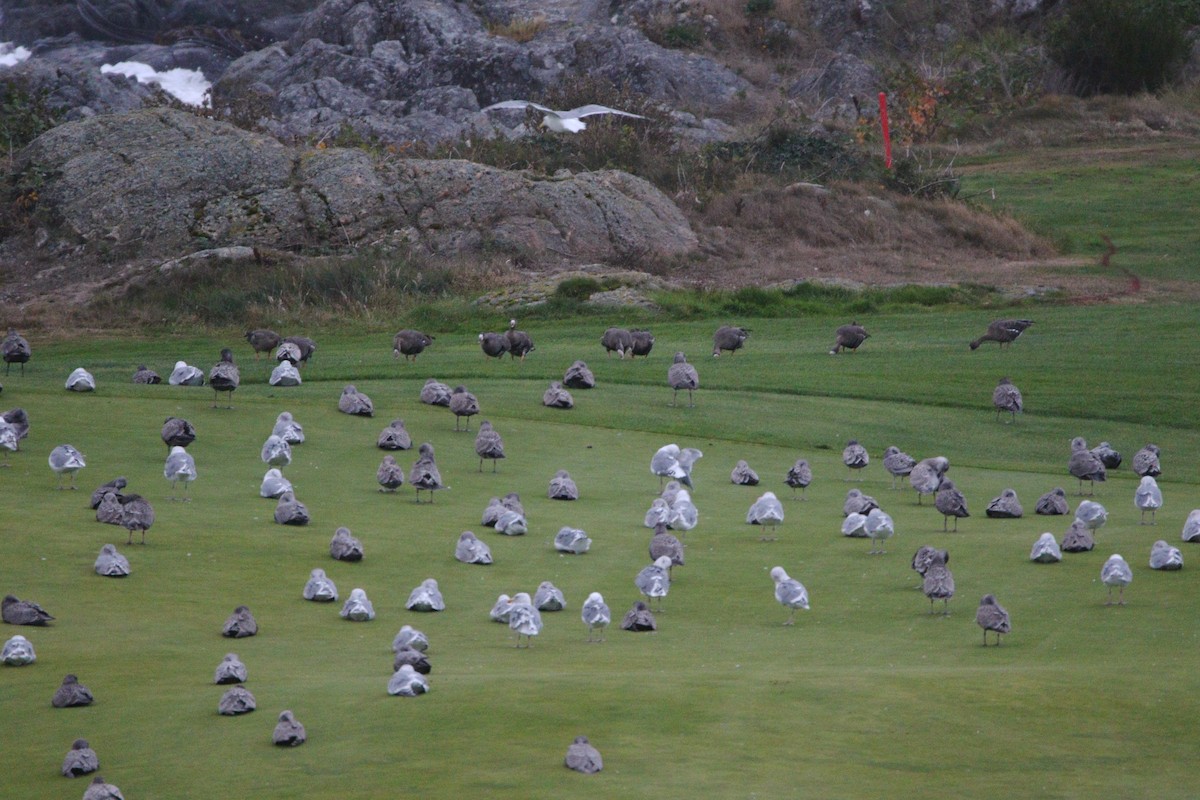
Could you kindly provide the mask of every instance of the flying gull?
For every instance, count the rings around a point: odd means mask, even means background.
[[[513,109],[534,109],[543,113],[543,118],[540,125],[550,131],[557,133],[579,133],[588,127],[582,119],[589,116],[608,114],[644,120],[645,116],[597,104],[589,104],[568,110],[556,110],[531,101],[515,99],[498,102],[484,108],[480,112]]]

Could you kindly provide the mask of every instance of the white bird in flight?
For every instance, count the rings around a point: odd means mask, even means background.
[[[508,100],[493,104],[480,111],[485,112],[501,109],[520,109],[533,108],[544,113],[541,125],[551,131],[558,133],[568,132],[577,133],[582,131],[587,127],[582,117],[603,114],[612,114],[645,120],[644,116],[596,104],[590,104],[564,111],[556,110],[527,100]]]

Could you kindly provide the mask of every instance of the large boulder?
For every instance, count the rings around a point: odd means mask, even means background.
[[[368,244],[400,245],[433,254],[458,255],[499,248],[518,254],[530,265],[680,256],[694,252],[698,241],[678,208],[648,182],[620,171],[602,171],[544,178],[529,173],[507,171],[459,160],[376,159],[362,149],[297,149],[271,138],[180,111],[157,109],[91,118],[61,125],[38,138],[18,155],[17,177],[36,171],[40,181],[36,217],[49,234],[51,248],[81,247],[92,254],[129,248],[142,255],[170,257],[204,248],[234,246],[293,248],[307,244],[353,248]]]

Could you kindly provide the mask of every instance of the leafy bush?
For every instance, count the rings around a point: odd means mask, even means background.
[[[584,301],[593,294],[601,291],[602,287],[599,281],[594,278],[582,276],[565,279],[558,284],[553,295],[559,298],[567,298],[578,301]]]
[[[1051,57],[1071,76],[1076,93],[1085,96],[1100,93],[1132,94],[1157,91],[1170,81],[1186,58],[1190,47],[1188,27],[1200,18],[1200,3],[1195,0],[1071,0],[1065,14],[1051,31],[1048,40]]]
[[[8,154],[22,148],[42,133],[60,123],[60,113],[51,108],[48,102],[49,91],[45,90],[34,90],[23,81],[14,80],[0,82],[0,144]]]

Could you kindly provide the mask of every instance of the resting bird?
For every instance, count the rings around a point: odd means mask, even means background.
[[[1119,467],[1123,459],[1121,453],[1112,448],[1108,441],[1103,441],[1097,446],[1092,448],[1092,452],[1100,458],[1106,469],[1115,469]]]
[[[548,495],[549,499],[565,501],[573,501],[578,499],[579,493],[576,483],[571,477],[568,471],[559,469],[551,479],[548,486]]]
[[[676,352],[672,363],[668,370],[668,383],[673,390],[672,406],[676,405],[677,394],[679,390],[686,389],[689,397],[689,407],[694,407],[693,392],[699,385],[698,373],[693,365],[687,363],[684,353]]]
[[[351,531],[345,527],[338,527],[335,532],[330,543],[330,556],[336,560],[351,562],[357,562],[363,560],[364,550],[361,541],[352,535]]]
[[[425,404],[441,406],[448,406],[450,401],[451,393],[450,387],[445,384],[440,382],[433,378],[428,378],[420,393],[420,401]]]
[[[554,537],[554,547],[556,551],[573,554],[585,554],[590,548],[591,540],[582,529],[563,526]]]
[[[996,646],[1000,645],[1000,635],[1009,633],[1011,629],[1009,615],[1005,609],[999,605],[993,594],[986,594],[981,600],[976,615],[976,622],[983,630],[983,645],[987,647],[987,632],[993,630],[996,634]]]
[[[394,492],[404,483],[404,471],[392,455],[388,454],[384,456],[377,470],[377,481],[380,485],[379,492]]]
[[[730,475],[731,483],[738,485],[754,486],[760,482],[757,474],[748,464],[745,460],[739,460],[736,464]]]
[[[896,489],[896,479],[910,475],[916,464],[916,459],[895,446],[890,446],[884,451],[883,463],[885,470],[892,475],[892,489]]]
[[[245,332],[244,337],[251,346],[255,354],[256,359],[260,358],[264,352],[268,354],[281,343],[281,338],[279,334],[269,329],[256,329]]]
[[[940,553],[934,553],[930,558],[923,579],[923,592],[929,598],[931,605],[930,613],[934,612],[934,601],[938,599],[943,600],[943,616],[949,616],[948,601],[954,596],[955,586],[953,576],[942,560]]]
[[[295,360],[301,366],[307,363],[317,348],[315,341],[310,338],[302,336],[290,336],[284,338],[282,344],[288,344],[292,346],[298,356]]]
[[[767,491],[750,506],[745,519],[748,524],[766,526],[771,529],[771,534],[761,536],[759,541],[772,541],[776,540],[775,531],[784,518],[784,513],[782,505],[773,492]]]
[[[517,323],[516,319],[511,319],[505,335],[508,342],[508,351],[512,360],[518,357],[523,361],[528,353],[534,350],[535,347],[530,336],[525,332],[516,329]]]
[[[288,491],[279,496],[273,517],[276,524],[295,526],[303,526],[309,523],[310,517],[305,505],[296,499],[293,492]]]
[[[456,545],[454,556],[457,561],[468,564],[489,565],[493,563],[493,557],[489,547],[486,543],[478,539],[474,533],[468,530],[461,533]]]
[[[388,694],[393,696],[412,697],[427,693],[429,689],[429,681],[410,664],[402,664],[388,681],[387,688]]]
[[[410,625],[404,624],[394,638],[392,645],[393,651],[398,651],[405,646],[423,652],[428,651],[430,644],[428,638],[422,631],[412,628]]]
[[[1100,458],[1088,450],[1086,442],[1082,437],[1075,437],[1071,443],[1072,452],[1068,464],[1068,471],[1079,480],[1079,489],[1076,495],[1082,495],[1082,481],[1088,480],[1092,488],[1090,494],[1094,494],[1094,482],[1106,482],[1106,470]]]
[[[532,603],[539,611],[548,612],[562,611],[566,604],[563,591],[549,581],[543,581],[539,585],[533,597]]]
[[[268,465],[276,467],[286,467],[291,463],[292,457],[291,447],[285,439],[272,433],[265,441],[260,453],[261,460]]]
[[[1015,422],[1015,414],[1023,412],[1023,400],[1020,390],[1014,385],[1008,377],[1002,377],[993,391],[992,401],[997,415],[997,421],[1004,412],[1010,413],[1010,422]]]
[[[789,470],[785,478],[785,484],[792,488],[794,498],[796,488],[801,488],[801,499],[804,499],[804,491],[812,480],[812,473],[811,468],[806,459],[801,458],[797,460]]]
[[[1145,475],[1136,489],[1134,497],[1135,506],[1141,511],[1141,519],[1140,524],[1145,524],[1145,514],[1148,510],[1151,514],[1151,525],[1155,525],[1155,513],[1157,509],[1162,507],[1163,497],[1155,479],[1149,475]]]
[[[214,684],[223,685],[246,682],[248,675],[246,667],[236,653],[227,653],[214,670]]]
[[[860,470],[866,468],[869,463],[869,455],[865,447],[860,444],[857,440],[851,439],[847,444],[842,453],[842,460],[852,475],[854,470]],[[861,475],[859,480],[862,480]]]
[[[21,375],[24,375],[24,366],[31,358],[31,348],[29,342],[13,328],[10,327],[5,338],[0,344],[0,354],[6,364],[6,375],[10,372],[12,363],[17,363],[21,365]]]
[[[338,600],[338,593],[335,583],[328,577],[323,569],[314,567],[303,589],[302,595],[304,599],[317,602],[331,602]]]
[[[1049,532],[1043,532],[1031,548],[1030,560],[1039,563],[1056,563],[1062,561],[1062,552],[1053,534]]]
[[[713,356],[718,358],[722,351],[729,351],[731,355],[738,349],[742,348],[749,335],[749,330],[741,327],[727,326],[721,326],[715,331],[713,339]]]
[[[1039,515],[1065,515],[1068,511],[1068,506],[1065,495],[1065,490],[1060,487],[1052,490],[1046,493],[1039,498],[1035,506],[1035,513]]]
[[[381,432],[377,440],[377,447],[384,450],[407,450],[412,448],[411,436],[406,429],[403,419],[395,419]]]
[[[65,382],[66,390],[85,393],[94,391],[96,388],[96,382],[94,376],[82,366],[72,371]]]
[[[283,493],[292,491],[293,489],[291,482],[282,476],[281,470],[274,468],[269,468],[265,474],[262,482],[260,486],[260,497],[274,499],[278,499]]]
[[[56,618],[51,615],[35,602],[20,600],[11,594],[5,596],[0,603],[0,618],[6,623],[15,625],[46,626]]]
[[[1155,444],[1147,444],[1134,455],[1132,463],[1133,471],[1139,476],[1146,476],[1157,477],[1161,475],[1160,456],[1160,449]]]
[[[373,415],[373,404],[369,397],[358,391],[354,385],[349,384],[344,387],[338,403],[338,410],[345,414],[369,417]]]
[[[116,550],[115,544],[104,544],[94,564],[94,571],[99,575],[107,577],[126,577],[132,572],[127,558]]]
[[[419,454],[409,473],[409,483],[416,491],[416,502],[420,503],[420,492],[424,490],[430,492],[430,503],[433,503],[433,492],[450,487],[443,486],[440,473],[435,460],[433,446],[429,443],[423,443],[418,449]]]
[[[168,379],[169,385],[178,386],[202,386],[204,383],[204,375],[203,371],[196,367],[189,365],[184,360],[179,360],[175,364],[172,372]]]
[[[285,387],[298,386],[302,384],[302,379],[298,370],[291,362],[286,360],[279,363],[272,371],[267,383],[272,386]]]
[[[569,367],[564,374],[563,383],[566,387],[577,389],[590,389],[595,387],[596,383],[594,375],[585,362],[581,360],[577,360]]]
[[[855,513],[866,515],[873,509],[880,507],[873,496],[865,495],[860,489],[852,488],[847,493],[843,506],[843,515],[848,516]]]
[[[644,601],[637,600],[623,618],[620,627],[625,630],[633,632],[656,631],[656,619]]]
[[[1165,540],[1158,540],[1152,546],[1148,565],[1154,570],[1175,571],[1183,568],[1183,559],[1181,551],[1177,548],[1170,545]]]
[[[794,616],[797,609],[808,610],[810,606],[807,590],[800,582],[790,577],[782,566],[776,566],[770,570],[770,575],[775,584],[775,598],[782,605],[790,610],[789,618],[782,625],[794,625]]]
[[[869,338],[870,334],[860,325],[855,320],[848,325],[837,327],[834,347],[829,351],[831,355],[835,355],[844,349],[853,352]]]
[[[428,578],[411,591],[405,606],[409,610],[421,612],[437,612],[445,610],[446,606],[436,579]]]
[[[1200,541],[1200,509],[1193,509],[1189,514],[1183,526],[1181,533],[1181,541],[1190,542]]]
[[[272,431],[272,435],[278,436],[291,445],[301,444],[305,441],[305,437],[303,427],[296,421],[290,412],[284,411],[278,415]]]
[[[375,619],[375,612],[372,604],[364,590],[360,588],[354,588],[338,614],[347,621],[369,621]]]
[[[1005,488],[1001,495],[991,500],[985,510],[986,516],[990,518],[1020,518],[1023,514],[1023,510],[1015,491],[1010,488]]]
[[[1093,550],[1095,542],[1091,531],[1086,524],[1077,519],[1071,523],[1064,535],[1060,548],[1065,552],[1087,552]]]
[[[432,665],[427,654],[411,646],[405,645],[394,649],[393,671],[398,671],[405,665],[409,666],[416,672],[423,675],[429,674],[432,670]]]
[[[585,774],[593,774],[602,770],[603,766],[602,758],[598,750],[592,746],[586,736],[577,736],[569,747],[564,762],[565,766],[575,771]]]
[[[23,666],[36,662],[36,655],[32,643],[25,637],[19,634],[13,636],[6,641],[0,651],[0,662],[10,666]]]
[[[567,409],[573,408],[573,398],[569,391],[565,389],[561,383],[557,381],[551,381],[549,388],[543,393],[543,405],[550,408]]]
[[[175,446],[187,448],[196,438],[196,431],[193,425],[185,419],[171,416],[165,419],[161,431],[161,437],[169,452]]]
[[[641,356],[647,357],[651,351],[655,342],[655,338],[650,331],[641,329],[634,329],[630,331],[633,341],[631,357]]]
[[[295,719],[292,711],[286,710],[280,713],[279,720],[273,732],[272,740],[275,745],[284,746],[297,746],[303,744],[306,740],[306,732],[304,726],[299,721]]]
[[[480,413],[480,407],[477,398],[463,386],[459,384],[451,394],[448,406],[451,412],[456,416],[456,431],[458,431],[460,419],[465,417],[467,421],[464,430],[469,431],[469,418]]]
[[[509,342],[508,338],[505,334],[492,332],[479,333],[478,340],[485,357],[501,359],[503,355],[509,351]]]
[[[415,361],[417,356],[427,347],[432,344],[434,338],[420,331],[409,329],[403,329],[396,333],[393,340],[393,357],[398,359],[402,356],[407,360]]]
[[[485,420],[480,423],[474,445],[476,454],[479,458],[479,469],[481,473],[484,459],[493,461],[493,472],[497,471],[498,460],[506,458],[503,441],[499,433],[493,429],[490,421]]]
[[[512,606],[512,599],[507,593],[502,593],[498,597],[489,613],[489,617],[493,622],[508,625]]]
[[[13,425],[0,417],[0,449],[2,449],[4,454],[4,461],[0,463],[0,467],[6,467],[10,466],[8,459],[8,452],[17,452],[19,449],[19,434],[17,428]]]
[[[238,605],[224,623],[222,630],[222,635],[228,638],[245,638],[255,636],[258,631],[258,624],[249,608],[244,605]]]
[[[69,488],[72,490],[76,489],[75,476],[78,471],[86,466],[84,456],[70,444],[64,444],[56,447],[50,454],[48,460],[49,466],[58,477],[58,489],[63,489],[62,481],[63,475],[69,475],[71,480]]]
[[[94,777],[92,782],[86,790],[83,796],[83,800],[124,800],[124,796],[118,787],[105,781],[103,777]]]
[[[521,638],[525,637],[525,648],[531,647],[532,637],[538,635],[543,628],[543,624],[540,612],[534,606],[530,597],[527,593],[522,592],[515,594],[509,613],[509,627],[516,635],[516,647],[521,648]]]
[[[1124,605],[1123,591],[1133,580],[1132,570],[1120,554],[1112,554],[1101,569],[1101,582],[1108,587],[1108,599],[1105,605],[1112,605],[1112,589],[1116,587],[1119,591],[1117,604]]]
[[[93,509],[98,508],[103,501],[106,494],[111,493],[119,496],[120,490],[125,488],[128,484],[127,479],[123,476],[119,476],[98,487],[92,494],[90,500],[90,504]]]
[[[30,423],[28,415],[24,409],[18,407],[4,412],[0,415],[0,419],[2,419],[15,429],[17,436],[18,442],[28,436],[30,428]]]
[[[949,480],[944,480],[935,497],[935,508],[943,514],[943,531],[947,530],[948,519],[952,517],[955,519],[954,531],[957,531],[957,519],[970,516],[962,493],[957,490],[953,481]]]
[[[182,446],[175,446],[171,450],[165,462],[163,474],[166,479],[171,481],[172,489],[171,500],[175,500],[176,485],[183,483],[184,491],[183,501],[189,501],[188,488],[198,475],[193,457]]]
[[[64,776],[72,778],[81,776],[95,771],[99,768],[98,756],[90,746],[88,740],[80,738],[75,740],[66,755],[61,768],[61,772]]]
[[[483,108],[480,112],[511,109],[536,109],[544,114],[540,126],[556,133],[579,133],[588,127],[582,118],[597,115],[614,115],[644,120],[644,116],[596,104],[589,104],[568,110],[556,110],[534,102],[514,99],[499,102]]]
[[[133,376],[132,381],[134,384],[145,385],[161,384],[161,377],[154,371],[148,368],[145,364],[139,365]]]
[[[213,408],[217,408],[216,399],[218,394],[224,392],[228,394],[228,408],[232,409],[232,394],[238,387],[240,383],[240,373],[235,363],[232,350],[225,348],[220,353],[220,361],[211,368],[208,378],[210,387],[214,390]]]
[[[970,342],[970,349],[975,350],[985,341],[996,341],[1002,349],[1005,344],[1010,344],[1018,338],[1033,322],[1032,320],[1016,319],[1008,319],[1006,320],[997,320],[990,323],[985,334]]]
[[[935,548],[925,545],[923,545],[915,552],[911,562],[911,568],[915,571],[922,577],[922,581],[929,567],[933,562],[936,555],[940,560],[943,565],[947,564],[950,558],[948,551]],[[915,588],[923,588],[923,583]]]
[[[632,358],[633,342],[633,337],[629,330],[616,327],[609,327],[604,333],[600,341],[610,358],[612,352],[617,352],[622,360],[629,354]]]

